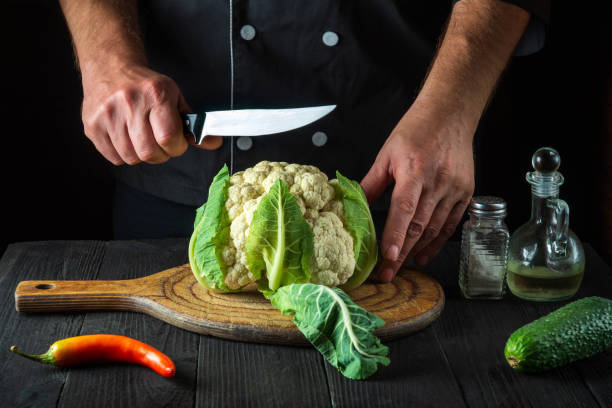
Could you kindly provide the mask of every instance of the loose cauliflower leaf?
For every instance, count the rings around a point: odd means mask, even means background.
[[[294,283],[308,282],[311,276],[310,269],[313,253],[313,232],[303,216],[295,197],[290,193],[287,184],[278,178],[260,202],[253,216],[245,246],[247,264],[250,271],[256,279],[260,279],[259,288],[264,294],[268,295],[280,287]]]
[[[222,254],[229,240],[230,221],[225,206],[229,184],[229,174],[228,169],[226,164],[214,178],[209,190],[208,202],[203,205],[196,213],[196,224],[189,245],[189,260],[191,268],[198,282],[210,289],[219,289],[225,291],[231,291],[224,282],[227,269],[223,261]]]
[[[385,325],[382,319],[358,306],[340,289],[307,283],[308,284],[294,284],[282,287],[275,292],[270,298],[272,304],[285,314],[294,314],[293,321],[303,334],[318,350],[321,354],[345,376],[352,379],[365,379],[376,372],[379,364],[387,366],[390,362],[388,355],[388,347],[382,345],[379,339],[372,334],[374,330]]]
[[[363,191],[358,182],[349,179],[336,171],[337,181],[335,185],[337,193],[341,196],[344,209],[345,226],[349,231],[353,238],[353,246],[355,261],[355,267],[352,275],[347,282],[340,286],[344,290],[349,290],[358,287],[367,279],[377,262],[378,254],[378,249],[375,229],[367,200]]]

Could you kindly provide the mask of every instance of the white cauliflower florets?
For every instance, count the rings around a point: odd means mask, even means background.
[[[336,286],[345,283],[353,273],[355,265],[352,236],[344,226],[344,210],[341,201],[335,199],[335,189],[324,173],[314,166],[263,161],[250,168],[231,176],[228,197],[225,205],[231,221],[229,245],[223,250],[223,259],[228,268],[225,283],[230,289],[238,289],[255,280],[246,266],[245,245],[253,215],[262,198],[269,190],[277,179],[283,180],[296,199],[301,211],[314,233],[314,253],[311,268],[312,282],[330,286]]]
[[[313,228],[314,236],[314,252],[312,270],[311,282],[328,286],[336,286],[345,283],[352,274],[355,267],[355,260],[353,250],[353,239],[349,232],[344,229],[343,224],[339,217],[335,214],[331,212],[321,212],[318,218],[314,219],[314,224]]]

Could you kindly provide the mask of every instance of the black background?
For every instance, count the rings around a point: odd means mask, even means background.
[[[591,3],[587,6],[557,1],[553,7],[547,45],[541,52],[531,56],[514,58],[501,81],[495,96],[482,120],[475,140],[476,194],[497,195],[507,199],[509,206],[508,225],[512,231],[528,219],[530,208],[530,189],[523,176],[530,168],[531,155],[539,147],[547,145],[556,148],[562,155],[561,171],[567,180],[560,194],[571,206],[571,227],[583,241],[589,242],[604,255],[612,250],[606,243],[612,241],[603,221],[611,205],[603,198],[612,188],[612,182],[601,175],[609,169],[612,153],[605,150],[606,123],[612,114],[610,102],[612,36],[609,11]],[[4,3],[0,23],[2,31],[2,79],[0,83],[2,99],[2,193],[0,254],[10,242],[55,239],[111,239],[111,201],[114,184],[107,164],[84,135],[80,118],[81,89],[79,75],[74,63],[69,35],[58,5],[53,1],[12,0]]]

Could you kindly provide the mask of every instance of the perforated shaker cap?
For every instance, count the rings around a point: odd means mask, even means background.
[[[469,207],[469,212],[476,215],[502,216],[506,216],[507,207],[507,203],[503,199],[499,197],[489,196],[477,196],[472,198]]]

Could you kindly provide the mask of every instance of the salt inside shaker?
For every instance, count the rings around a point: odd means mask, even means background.
[[[504,222],[506,214],[506,202],[501,198],[489,196],[478,196],[472,198],[468,211],[469,219],[463,224],[462,233],[459,278],[459,285],[464,297],[470,299],[502,299],[505,292],[505,281],[509,236],[509,231]]]

